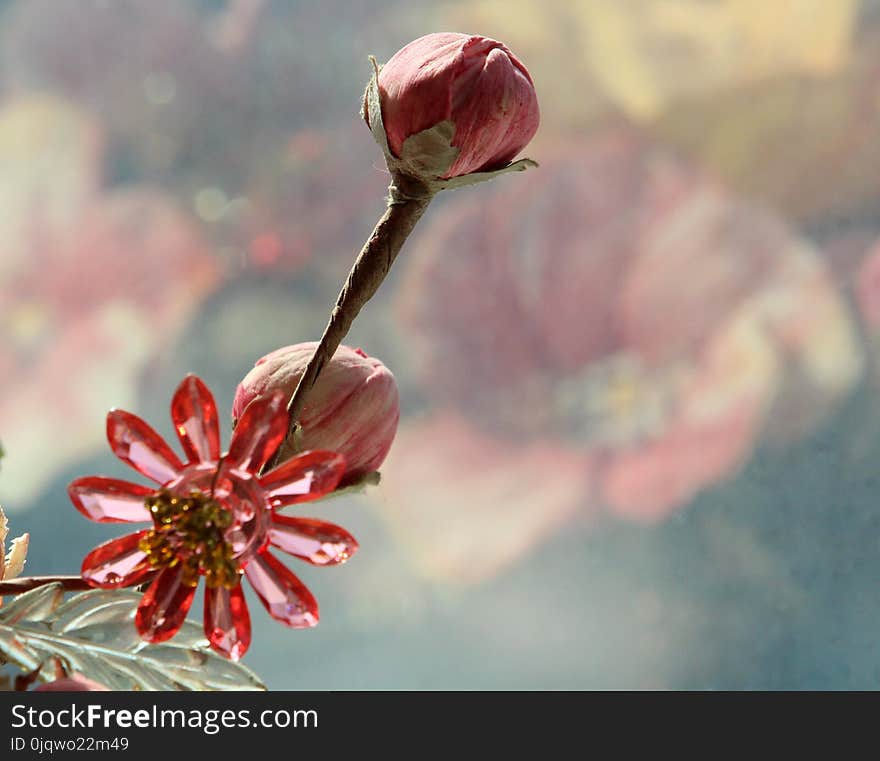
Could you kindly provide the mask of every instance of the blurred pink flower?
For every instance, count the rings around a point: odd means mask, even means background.
[[[11,6],[2,29],[2,83],[14,96],[36,91],[60,94],[96,114],[109,129],[114,147],[122,147],[147,174],[166,171],[176,163],[185,163],[202,154],[206,143],[218,134],[205,123],[205,118],[219,114],[218,104],[238,94],[240,85],[234,68],[211,42],[205,25],[193,4],[167,0],[116,0],[110,4],[101,0],[36,0]]]
[[[498,169],[511,161],[531,140],[538,128],[539,110],[534,84],[526,68],[503,43],[481,36],[445,32],[428,34],[405,45],[381,69],[378,79],[383,124],[391,152],[402,159],[406,140],[445,121],[451,122],[454,129],[451,144],[460,150],[454,162],[442,176],[448,178],[475,172]]]
[[[870,249],[865,257],[857,274],[856,287],[856,296],[861,316],[868,330],[872,333],[876,333],[880,328],[880,239]]]
[[[590,459],[548,436],[518,442],[481,431],[455,412],[445,411],[414,421],[402,429],[383,472],[382,486],[377,493],[381,508],[393,518],[391,526],[402,546],[414,548],[413,560],[429,575],[471,582],[490,576],[571,521],[576,515],[592,477]]]
[[[244,0],[198,7],[175,0],[115,0],[36,0],[12,5],[0,26],[0,88],[17,96],[36,91],[58,93],[101,118],[114,166],[122,166],[126,174],[156,181],[194,209],[221,256],[231,265],[262,271],[296,271],[309,261],[332,268],[335,279],[341,256],[347,262],[360,247],[381,208],[388,177],[373,141],[351,106],[352,93],[343,84],[355,70],[359,83],[369,75],[370,66],[351,39],[389,21],[373,9],[332,0],[316,5]]]
[[[409,332],[415,368],[440,418],[451,415],[467,420],[458,427],[454,446],[432,435],[430,445],[394,447],[384,480],[392,522],[423,528],[419,553],[432,543],[438,526],[451,524],[484,538],[483,553],[512,559],[511,545],[523,551],[547,531],[534,529],[544,520],[552,527],[566,513],[592,516],[598,511],[644,522],[660,521],[688,503],[701,490],[737,472],[761,433],[787,421],[776,421],[789,397],[808,400],[800,406],[808,422],[815,421],[857,379],[862,363],[844,303],[816,251],[766,211],[737,201],[625,129],[610,131],[578,146],[561,146],[528,183],[498,183],[490,198],[452,200],[416,240],[404,272],[398,303],[400,318]],[[552,442],[543,477],[569,504],[547,508],[539,489],[533,499],[496,499],[492,505],[476,505],[472,480],[480,478],[477,450],[525,453],[535,442]],[[475,469],[460,492],[447,477],[463,438],[482,443],[475,447]],[[414,472],[424,473],[422,493],[441,492],[446,511],[432,511],[395,484]],[[519,542],[494,545],[484,517],[491,511],[499,533],[521,532]],[[510,454],[509,487],[513,495],[527,491]],[[423,424],[404,422],[399,440],[411,442]],[[531,512],[508,508],[528,501]]]
[[[94,422],[106,408],[106,398],[133,403],[137,376],[151,357],[171,340],[219,279],[215,262],[192,222],[160,194],[143,186],[111,191],[100,190],[101,132],[88,117],[63,102],[46,97],[10,101],[0,111],[0,159],[4,167],[0,196],[8,215],[0,235],[0,324],[8,346],[0,358],[0,424],[6,450],[0,490],[9,509],[38,492],[56,470],[100,444],[103,432]]]
[[[328,449],[342,454],[346,460],[345,482],[351,482],[379,468],[388,453],[396,433],[399,416],[399,399],[397,385],[393,375],[380,360],[368,356],[360,349],[353,349],[342,345],[323,369],[315,386],[309,393],[299,422],[301,426],[296,435],[296,452],[318,449]],[[237,388],[232,409],[234,425],[254,399],[280,391],[289,399],[309,361],[317,342],[306,342],[281,348],[259,359]],[[281,450],[279,464],[296,453]]]
[[[389,179],[370,135],[357,120],[352,120],[341,128],[330,130],[303,129],[290,134],[277,161],[259,163],[251,167],[246,192],[249,202],[244,218],[244,239],[242,247],[247,253],[247,265],[255,270],[295,271],[308,261],[329,271],[335,281],[342,267],[349,265],[379,213]]]
[[[252,172],[283,162],[284,145],[292,131],[339,123],[342,112],[364,132],[351,106],[352,93],[342,84],[355,70],[359,83],[371,70],[362,50],[350,42],[380,25],[387,29],[388,21],[367,4],[357,8],[342,0],[327,0],[319,5],[242,0],[220,3],[194,3],[175,0],[30,0],[10,6],[0,29],[0,85],[9,93],[48,92],[60,94],[99,115],[110,131],[112,148],[122,150],[125,163],[146,176],[183,181],[180,188],[190,196],[194,188],[218,188],[230,199],[238,199]]]

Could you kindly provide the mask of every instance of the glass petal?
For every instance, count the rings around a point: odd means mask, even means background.
[[[335,452],[315,450],[294,457],[268,473],[259,480],[268,495],[273,506],[277,507],[315,500],[333,491],[345,473],[346,463],[344,456]]]
[[[108,523],[151,521],[151,515],[145,504],[146,497],[154,493],[154,489],[120,480],[109,478],[94,476],[78,478],[69,484],[68,493],[74,506],[87,517],[94,521]]]
[[[111,410],[107,418],[107,435],[112,451],[122,460],[149,478],[161,484],[167,483],[176,477],[183,466],[179,459],[161,437],[150,426],[137,416],[122,410]]]
[[[343,563],[354,554],[358,547],[356,540],[344,529],[333,524],[309,518],[297,518],[278,515],[273,515],[269,531],[269,540],[272,545],[292,555],[315,565],[333,565]]]
[[[135,617],[136,628],[143,639],[153,643],[163,642],[174,636],[180,628],[192,604],[196,587],[183,583],[183,566],[178,566],[162,568],[144,595],[137,610]]]
[[[288,416],[286,410],[286,402],[283,392],[279,391],[264,397],[258,397],[249,404],[243,413],[233,433],[228,454],[226,460],[227,464],[256,474],[264,464],[277,449],[286,435],[288,426]]]
[[[271,554],[263,551],[252,558],[245,567],[245,573],[268,613],[277,620],[293,628],[309,628],[318,624],[318,606],[314,597],[296,576]]]
[[[218,414],[214,398],[205,383],[195,375],[188,375],[177,388],[171,403],[171,417],[185,453],[190,462],[216,462],[220,456],[220,438]]]
[[[204,625],[205,633],[213,649],[231,660],[237,661],[246,653],[251,640],[251,627],[248,609],[240,582],[231,590],[221,587],[206,589],[204,616]]]
[[[81,566],[81,575],[90,585],[103,588],[115,588],[134,585],[142,581],[154,571],[145,554],[138,546],[140,539],[147,534],[148,530],[142,531],[113,539],[98,546],[85,557]]]

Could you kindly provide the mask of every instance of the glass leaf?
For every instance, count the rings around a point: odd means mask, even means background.
[[[39,622],[45,620],[56,610],[63,599],[63,592],[60,585],[50,584],[41,586],[19,595],[11,600],[5,600],[3,607],[0,607],[0,623],[13,624],[22,618],[32,622]]]
[[[128,589],[105,590],[99,589],[76,594],[62,603],[63,590],[60,584],[49,584],[20,595],[0,608],[0,656],[27,671],[39,671],[39,679],[51,682],[55,677],[54,659],[59,659],[68,671],[81,673],[113,690],[262,690],[266,688],[252,671],[215,653],[205,638],[202,624],[187,620],[173,639],[158,645],[150,645],[138,636],[134,621],[136,611],[144,595]]]

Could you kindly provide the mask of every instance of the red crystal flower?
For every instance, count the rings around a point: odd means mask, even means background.
[[[318,606],[310,591],[268,550],[271,545],[313,565],[334,565],[345,561],[358,549],[355,539],[341,527],[317,520],[280,515],[277,508],[317,499],[334,490],[345,470],[345,457],[330,451],[307,451],[260,477],[259,471],[287,433],[285,402],[282,392],[257,399],[245,409],[232,436],[228,453],[221,455],[218,417],[215,402],[206,384],[191,374],[178,387],[171,402],[171,417],[187,459],[183,463],[164,440],[140,418],[122,410],[109,411],[106,431],[111,448],[119,458],[161,486],[157,489],[115,479],[95,476],[76,479],[67,488],[74,506],[87,517],[98,522],[153,522],[153,527],[109,541],[92,550],[82,562],[82,576],[91,586],[116,589],[152,580],[137,610],[135,623],[143,639],[157,644],[175,635],[191,607],[199,577],[207,579],[203,625],[212,649],[236,661],[247,651],[251,637],[250,617],[240,581],[244,573],[271,617],[293,628],[313,627],[318,621]]]

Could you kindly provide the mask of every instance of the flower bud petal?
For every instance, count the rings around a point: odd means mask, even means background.
[[[345,456],[347,464],[344,482],[349,483],[370,472],[377,470],[386,457],[395,436],[399,415],[399,396],[396,382],[391,372],[377,359],[369,357],[361,350],[341,345],[332,358],[323,368],[314,387],[309,390],[299,421],[301,427],[296,436],[296,452],[319,449],[334,451]],[[312,341],[281,348],[261,358],[238,386],[232,408],[233,422],[237,421],[253,399],[281,390],[287,398],[292,394],[317,344]]]

